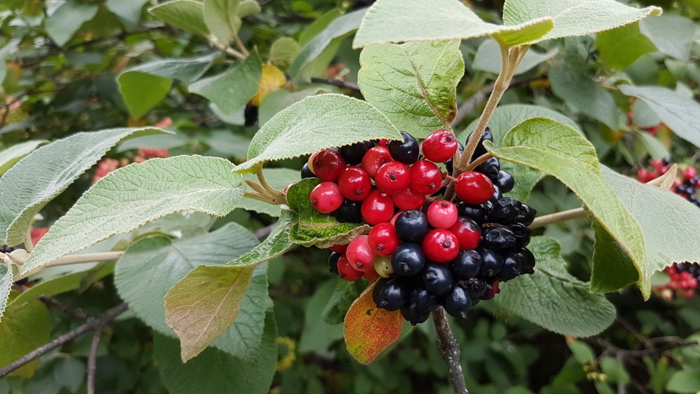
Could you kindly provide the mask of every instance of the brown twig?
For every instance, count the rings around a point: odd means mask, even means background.
[[[355,91],[361,91],[358,85],[354,83],[342,81],[343,80],[329,79],[315,77],[311,77],[309,82],[316,83],[325,84],[339,87]]]
[[[45,296],[43,295],[38,297],[38,300],[48,306],[58,310],[68,315],[82,320],[86,320],[90,318],[90,315],[80,310],[74,309],[62,303],[51,297]]]
[[[450,379],[455,394],[468,394],[464,376],[460,362],[461,354],[460,347],[452,331],[448,321],[443,307],[439,307],[432,314],[433,319],[437,333],[439,350],[441,356],[448,366]]]
[[[572,210],[563,211],[547,215],[542,216],[535,218],[529,228],[535,228],[544,226],[550,224],[571,220],[575,219],[579,219],[587,217],[587,212],[582,208],[570,209]]]
[[[97,352],[102,332],[101,328],[94,331],[88,360],[87,379],[87,394],[95,394],[95,389],[94,385],[96,368],[96,362]]]

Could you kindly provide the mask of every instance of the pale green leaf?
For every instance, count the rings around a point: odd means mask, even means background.
[[[616,383],[624,385],[629,384],[630,380],[629,373],[625,370],[624,366],[620,360],[616,358],[610,357],[602,357],[599,361],[602,372],[606,375],[610,383]]]
[[[278,90],[269,94],[262,103],[259,109],[258,120],[260,126],[265,124],[279,112],[284,109],[297,102],[302,100],[307,97],[317,95],[323,93],[333,93],[335,88],[326,86],[314,86],[294,92],[284,89]]]
[[[321,33],[332,21],[339,17],[343,15],[342,10],[338,8],[334,8],[319,17],[309,25],[302,31],[300,33],[298,41],[300,46],[304,46],[313,38],[317,35]]]
[[[241,20],[237,13],[240,1],[238,0],[204,0],[204,19],[208,29],[222,44],[229,45],[240,28],[241,24]]]
[[[529,166],[556,177],[571,189],[586,206],[590,214],[600,226],[596,232],[606,243],[597,243],[596,248],[603,246],[607,249],[613,249],[609,241],[615,241],[619,253],[629,257],[629,263],[623,262],[619,269],[613,272],[610,268],[612,259],[596,254],[593,268],[591,288],[597,292],[613,291],[633,283],[637,284],[646,298],[650,293],[650,279],[653,272],[647,263],[642,233],[639,225],[627,209],[604,181],[594,147],[578,132],[572,128],[547,118],[533,118],[518,125],[505,136],[502,149],[487,143],[489,151],[499,158]],[[624,270],[627,274],[631,272],[636,275],[616,275]]]
[[[571,351],[574,358],[579,364],[584,365],[591,363],[595,359],[595,355],[593,351],[589,345],[582,341],[572,340],[567,339],[566,343]]]
[[[225,113],[229,115],[244,107],[247,102],[257,93],[260,79],[262,75],[262,67],[259,57],[253,52],[246,60],[241,63],[232,66],[226,71],[218,75],[199,80],[189,86],[189,91],[196,94],[203,96],[211,101],[215,104]]]
[[[47,140],[32,140],[14,145],[4,150],[0,151],[0,175],[4,174],[7,170],[15,164],[21,159],[42,145],[48,142]]]
[[[449,128],[457,113],[456,96],[456,88],[464,73],[464,63],[459,47],[460,43],[457,39],[450,41],[429,41],[400,44],[382,44],[370,45],[363,50],[360,57],[361,68],[358,74],[358,84],[366,101],[382,111],[397,128],[407,131],[417,138],[422,138],[441,128]]]
[[[106,6],[110,11],[132,25],[136,25],[140,19],[142,9],[144,5],[148,0],[107,0]]]
[[[655,51],[656,47],[645,35],[641,34],[639,23],[633,23],[612,30],[601,32],[596,35],[596,47],[600,54],[600,61],[606,66],[615,70],[623,70],[643,55]]]
[[[99,6],[95,4],[85,4],[72,1],[67,1],[58,7],[45,21],[45,26],[46,32],[53,41],[59,46],[66,44],[84,23],[94,18],[98,11]]]
[[[81,132],[39,148],[21,160],[7,171],[0,179],[0,242],[13,246],[23,243],[27,229],[34,217],[43,207],[47,203],[63,191],[84,172],[91,167],[118,142],[126,138],[159,133],[169,133],[164,130],[151,127],[144,128],[124,128],[110,129],[94,132]]]
[[[71,357],[58,358],[57,363],[53,370],[53,377],[56,384],[60,387],[66,388],[68,390],[72,393],[76,393],[85,379],[86,367],[84,362],[77,358]]]
[[[275,370],[277,359],[277,346],[275,341],[277,336],[277,329],[273,312],[268,310],[265,314],[265,323],[264,334],[258,350],[261,358],[255,362],[247,362],[217,349],[211,347],[203,351],[198,357],[184,364],[180,359],[180,349],[177,340],[155,333],[154,355],[166,386],[172,394],[211,393],[237,392],[249,394],[263,394],[268,393]]]
[[[566,271],[566,262],[560,256],[560,246],[555,239],[542,236],[533,237],[527,248],[532,251],[536,259],[535,273],[531,275],[522,275],[510,281],[499,285],[501,292],[494,299],[500,307],[510,312],[558,334],[577,337],[584,337],[598,334],[611,325],[616,317],[615,307],[602,295],[588,293],[588,284],[577,279]]]
[[[194,58],[178,59],[162,59],[140,64],[123,72],[120,76],[132,72],[139,72],[169,79],[175,79],[186,83],[190,83],[200,78],[210,65],[213,60],[220,55],[217,53]]]
[[[181,359],[186,362],[199,354],[231,326],[238,316],[255,267],[207,266],[199,266],[178,282],[168,292],[164,299],[165,303],[166,323],[175,331],[181,343]]]
[[[49,232],[44,236],[23,266],[23,274],[44,266],[50,262],[69,253],[81,250],[113,235],[132,231],[146,223],[174,212],[192,210],[222,217],[235,208],[244,191],[240,176],[231,172],[233,164],[220,158],[192,156],[177,156],[165,159],[153,159],[116,170],[100,180],[79,199],[67,214],[54,223]]]
[[[6,309],[4,317],[0,324],[0,368],[5,366],[43,345],[49,342],[52,325],[51,318],[46,306],[37,299],[27,299],[21,302],[12,302]],[[33,376],[39,364],[39,359],[37,358],[12,373],[28,378]]]
[[[289,234],[292,228],[296,223],[296,219],[293,213],[289,210],[283,209],[279,218],[271,232],[265,240],[249,252],[226,264],[236,267],[244,267],[256,265],[280,256],[293,247]]]
[[[367,285],[361,281],[348,281],[338,277],[335,289],[328,299],[322,312],[321,315],[326,323],[334,325],[343,323],[344,318],[348,310],[352,304],[359,296]]]
[[[285,187],[294,182],[298,182],[301,178],[301,171],[285,168],[264,169],[265,178],[270,186],[278,190],[283,191]],[[266,203],[253,199],[244,197],[238,204],[238,208],[254,211],[260,213],[264,213],[275,217],[279,217],[281,213],[281,209],[280,205],[274,205]],[[251,174],[244,174],[243,179],[258,182],[257,177]]]
[[[647,18],[641,21],[639,26],[642,34],[646,36],[655,44],[659,51],[681,61],[688,61],[692,44],[696,29],[694,23],[690,19],[676,15],[664,15],[657,17]]]
[[[7,306],[10,293],[14,280],[15,269],[13,264],[3,261],[0,265],[0,322],[2,322],[2,317]],[[5,256],[0,255],[0,260]]]
[[[118,76],[119,90],[131,115],[135,119],[139,119],[151,109],[165,98],[172,85],[172,80],[170,79],[135,71],[124,73]]]
[[[157,18],[162,20],[167,23],[175,26],[192,33],[196,33],[205,36],[209,34],[206,23],[204,19],[204,7],[201,2],[192,0],[173,0],[154,7],[148,11]]]
[[[236,172],[253,172],[257,166],[266,161],[286,159],[313,153],[326,148],[343,146],[366,140],[377,139],[401,139],[399,132],[386,116],[369,103],[346,96],[335,94],[325,94],[306,98],[281,111],[261,128],[252,139],[248,154],[248,160],[236,167]]]
[[[700,124],[697,119],[700,112],[700,104],[693,100],[681,97],[669,89],[661,87],[621,85],[620,90],[624,95],[637,97],[648,105],[660,118],[662,122],[680,137],[690,142],[700,148]]]
[[[666,386],[666,390],[675,393],[696,393],[700,384],[700,372],[693,370],[677,370],[671,375]]]
[[[291,66],[299,53],[301,49],[300,45],[291,37],[281,37],[272,43],[269,55],[269,60],[273,66],[274,65],[284,71],[288,70]]]
[[[343,326],[340,324],[329,324],[324,319],[320,318],[324,307],[333,293],[335,286],[335,280],[330,280],[317,286],[313,295],[306,304],[304,310],[304,329],[299,340],[298,351],[304,353],[315,351],[323,351],[329,348],[332,343],[343,338]]]
[[[602,31],[608,30],[638,21],[650,15],[660,15],[662,11],[660,7],[648,7],[641,9],[630,7],[614,0],[540,0],[536,1],[526,0],[506,0],[503,12],[503,20],[506,25],[515,25],[542,18],[553,18],[554,28],[547,34],[531,43],[563,37],[580,36]]]
[[[500,73],[502,59],[500,47],[496,41],[492,39],[487,39],[478,47],[472,66],[475,70],[480,70],[496,74]],[[558,52],[557,47],[545,53],[540,53],[530,49],[524,56],[517,68],[514,75],[520,75],[532,69],[538,65],[556,56]]]
[[[259,4],[256,0],[242,0],[237,10],[237,14],[240,19],[244,17],[252,14],[261,12],[261,8]]]

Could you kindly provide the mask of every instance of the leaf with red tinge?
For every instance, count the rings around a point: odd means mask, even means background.
[[[357,361],[363,364],[369,364],[385,349],[398,339],[401,332],[404,320],[399,311],[388,311],[377,307],[372,298],[373,289],[377,282],[373,282],[355,301],[346,314],[344,324],[344,334],[347,350]]]

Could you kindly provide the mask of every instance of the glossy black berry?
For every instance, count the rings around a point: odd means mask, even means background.
[[[492,200],[493,200],[495,204],[498,200],[502,198],[502,193],[499,187],[494,184],[493,189],[494,187],[494,192],[492,196]]]
[[[427,263],[422,274],[422,279],[426,290],[432,294],[439,296],[443,295],[450,291],[453,285],[453,278],[452,273],[447,265],[435,263]]]
[[[465,289],[468,293],[469,297],[473,300],[480,297],[485,293],[486,289],[486,284],[487,284],[485,279],[480,277],[476,277],[478,278],[471,279],[464,284]]]
[[[498,186],[502,193],[507,193],[511,191],[515,185],[515,181],[513,176],[509,173],[501,169],[498,174],[496,179],[494,183],[495,186]]]
[[[531,235],[531,230],[523,224],[519,223],[514,223],[510,228],[514,235],[516,240],[515,245],[515,249],[519,250],[528,245],[530,241]]]
[[[0,252],[5,253],[10,253],[15,250],[14,249],[6,245],[0,245]]]
[[[502,269],[504,262],[503,257],[495,251],[490,249],[480,247],[478,250],[481,256],[482,260],[482,264],[480,270],[480,275],[486,277],[492,277],[496,275]]]
[[[418,287],[411,292],[407,306],[408,308],[416,310],[420,314],[429,313],[436,309],[439,305],[439,298],[425,289]]]
[[[414,326],[417,324],[424,322],[430,317],[430,312],[427,312],[416,309],[412,309],[407,307],[402,307],[401,312],[402,316]]]
[[[496,277],[499,280],[504,282],[512,279],[520,275],[521,269],[520,259],[520,255],[514,253],[510,253],[504,256],[504,263],[503,267]]]
[[[259,108],[256,106],[248,104],[245,108],[244,113],[244,127],[248,127],[252,126],[256,124],[258,120]]]
[[[471,159],[472,161],[482,155],[488,152],[486,150],[483,146],[483,141],[487,140],[493,142],[493,136],[491,132],[489,127],[487,127],[482,135],[475,151]],[[473,132],[468,135],[467,140],[467,145],[473,134]]]
[[[497,227],[493,228],[489,228],[482,231],[482,240],[481,245],[488,249],[497,250],[507,249],[515,247],[516,243],[516,238],[514,233],[509,228],[503,227]]]
[[[417,244],[408,243],[400,244],[392,255],[392,267],[395,274],[403,276],[410,276],[419,274],[425,266],[425,256],[421,246]]]
[[[307,162],[302,166],[301,173],[301,178],[303,179],[308,178],[312,178],[316,177],[315,175],[310,169]]]
[[[521,203],[519,207],[518,212],[514,220],[519,223],[524,224],[522,225],[528,226],[532,223],[535,218],[536,214],[536,210],[528,205]]]
[[[526,248],[521,249],[518,253],[521,265],[521,274],[534,274],[535,258],[531,251]]]
[[[522,203],[515,199],[507,197],[504,197],[497,200],[494,204],[488,215],[488,221],[503,224],[510,224],[516,219],[522,208]]]
[[[362,201],[354,201],[345,199],[340,207],[333,213],[340,222],[349,223],[361,223],[363,219],[361,209]]]
[[[373,300],[378,307],[391,311],[394,311],[400,309],[405,306],[409,298],[412,285],[408,287],[408,283],[400,278],[393,278],[391,279],[383,279],[379,281],[373,290]]]
[[[399,237],[402,242],[420,244],[428,232],[428,223],[427,216],[422,210],[409,210],[403,212],[396,218],[395,225],[396,231]]]
[[[331,273],[338,274],[338,261],[342,254],[340,253],[335,252],[331,252],[328,259],[329,270]]]
[[[339,151],[348,165],[357,165],[361,163],[362,159],[369,149],[371,149],[374,145],[374,143],[370,141],[363,141],[351,145],[340,147]]]
[[[459,216],[464,217],[470,218],[479,224],[483,224],[485,222],[485,218],[487,211],[482,204],[478,205],[473,205],[460,201],[457,205],[458,212]]]
[[[387,148],[389,151],[392,158],[397,161],[407,164],[412,164],[417,161],[420,152],[418,143],[416,139],[405,131],[400,131],[403,138],[403,141],[395,140],[387,142]]]
[[[475,171],[483,173],[485,175],[495,183],[497,181],[500,168],[500,161],[497,157],[492,157],[483,163],[479,165],[475,168]]]
[[[457,280],[466,281],[477,276],[481,267],[481,255],[475,250],[470,250],[462,249],[454,260],[450,264],[454,277]]]
[[[472,304],[472,302],[466,290],[459,286],[455,286],[443,299],[443,304],[446,311],[451,315],[455,317],[464,319],[467,317],[467,313]]]

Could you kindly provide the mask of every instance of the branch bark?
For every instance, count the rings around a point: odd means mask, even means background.
[[[87,394],[95,394],[94,381],[95,383],[96,362],[97,352],[100,340],[102,330],[101,328],[94,331],[88,360],[87,379]]]
[[[356,91],[361,91],[358,85],[354,83],[341,81],[342,80],[328,79],[315,77],[311,77],[310,81],[313,83],[317,83],[331,85],[351,90]]]
[[[460,362],[461,352],[459,344],[454,336],[448,321],[445,311],[443,307],[439,307],[432,314],[437,333],[439,350],[441,356],[448,367],[450,379],[455,394],[468,394],[464,376]]]

